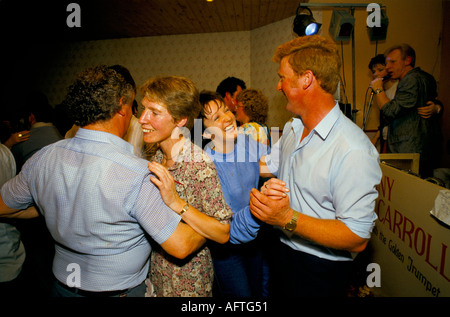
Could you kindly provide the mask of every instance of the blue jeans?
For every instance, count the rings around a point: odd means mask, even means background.
[[[262,297],[267,295],[267,276],[268,272],[264,262],[262,250],[258,244],[240,245],[234,245],[228,244],[220,246],[216,248],[211,248],[215,275],[215,283],[214,296],[227,298],[240,297]]]
[[[69,290],[60,285],[56,279],[53,285],[52,296],[55,297],[85,297]],[[146,291],[146,286],[144,282],[142,282],[142,283],[135,287],[130,289],[124,293],[127,295],[122,297],[144,297],[144,295]],[[115,295],[117,296],[110,296],[113,297],[120,297],[120,295]]]

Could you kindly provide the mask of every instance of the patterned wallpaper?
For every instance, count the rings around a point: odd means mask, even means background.
[[[278,127],[282,130],[286,121],[290,119],[292,115],[285,110],[286,99],[283,94],[277,91],[276,88],[279,78],[277,74],[279,65],[273,62],[272,59],[276,49],[280,45],[291,40],[297,36],[292,30],[293,17],[253,30],[251,36],[251,70],[252,88],[260,89],[268,99],[269,103],[269,108],[267,122],[268,126],[273,127]],[[316,19],[320,18],[318,15],[314,14]]]
[[[67,87],[73,80],[77,73],[89,66],[101,64],[121,64],[129,68],[139,86],[149,77],[163,74],[187,76],[195,82],[199,89],[215,90],[220,81],[228,76],[235,76],[244,80],[248,87],[261,89],[269,100],[268,126],[282,128],[291,115],[285,109],[285,97],[276,91],[278,65],[272,62],[272,57],[277,46],[296,37],[292,30],[293,16],[283,20],[251,31],[148,37],[55,44],[51,42],[50,46],[28,47],[24,40],[25,57],[11,62],[16,78],[7,79],[9,85],[0,96],[0,102],[8,106],[24,93],[23,81],[40,89],[47,94],[52,105],[62,102]],[[423,1],[419,0],[408,0],[411,5],[405,6],[401,0],[385,0],[386,4],[389,8],[389,27],[387,40],[376,43],[369,41],[365,24],[367,13],[364,9],[356,10],[355,15],[356,62],[355,67],[356,78],[355,83],[357,115],[357,123],[361,126],[364,112],[365,94],[371,78],[367,66],[370,59],[376,52],[380,53],[393,44],[405,42],[411,44],[416,50],[418,66],[434,75],[439,81],[440,69],[440,33],[442,24],[441,7],[442,0]],[[352,58],[350,42],[342,42],[341,53],[345,62],[345,70],[346,94],[349,102],[353,104]],[[315,19],[322,23],[319,34],[329,37],[328,31],[332,10],[328,9],[312,10]],[[378,124],[378,111],[372,111],[369,120],[368,128],[376,128]],[[417,23],[418,19],[430,21],[425,24]],[[319,2],[330,2],[326,0],[315,0]],[[15,46],[10,47],[14,55]],[[9,103],[2,102],[9,97]]]
[[[138,85],[142,84],[148,78],[159,75],[181,75],[192,79],[200,90],[204,89],[215,90],[220,81],[229,76],[233,76],[243,79],[248,87],[261,89],[269,99],[270,106],[268,121],[268,125],[282,128],[290,116],[284,109],[284,96],[275,90],[278,79],[277,72],[277,65],[271,60],[277,46],[293,38],[291,25],[294,18],[289,18],[252,31],[148,37],[80,42],[59,44],[47,58],[47,62],[40,62],[38,71],[40,88],[47,94],[52,105],[56,105],[63,100],[67,87],[71,84],[77,73],[89,66],[104,64],[108,65],[117,64],[123,65],[129,69]],[[141,97],[137,95],[137,101],[140,102]]]

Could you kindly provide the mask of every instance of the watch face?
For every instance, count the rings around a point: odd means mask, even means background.
[[[285,229],[289,231],[291,231],[295,230],[295,229],[297,225],[297,223],[293,221],[288,222],[285,226]]]

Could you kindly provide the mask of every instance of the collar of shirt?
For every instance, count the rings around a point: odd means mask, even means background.
[[[134,153],[134,149],[132,145],[126,141],[119,137],[110,133],[101,131],[79,128],[75,136],[76,138],[80,138],[82,139],[98,141],[99,142],[110,143],[115,145],[130,153]]]
[[[332,109],[319,123],[315,126],[310,134],[313,135],[313,132],[316,133],[324,140],[326,139],[339,117],[340,113],[340,109],[337,101],[335,105]],[[302,120],[299,118],[293,118],[292,126],[291,127],[295,135],[300,139],[303,131],[304,126]],[[310,136],[307,136],[304,141],[310,140]]]

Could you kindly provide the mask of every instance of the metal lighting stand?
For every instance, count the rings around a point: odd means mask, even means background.
[[[366,8],[371,3],[302,3],[298,6],[311,7],[321,7],[346,8],[350,8],[350,12],[353,17],[355,8],[362,8],[362,7]],[[356,123],[356,114],[358,111],[356,108],[356,95],[355,80],[356,82],[355,75],[355,45],[354,28],[351,35],[352,49],[352,88],[353,96],[352,117],[352,121]]]

